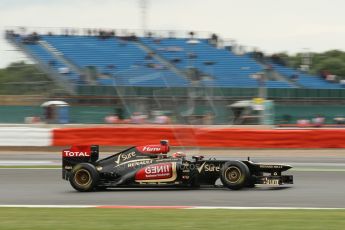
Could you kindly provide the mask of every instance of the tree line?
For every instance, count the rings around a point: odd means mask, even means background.
[[[304,63],[303,59],[306,59],[308,55],[311,61],[310,66],[310,73],[314,75],[320,75],[324,72],[328,72],[328,73],[336,76],[341,79],[345,79],[345,52],[338,50],[331,50],[326,52],[318,53],[298,53],[294,55],[289,55],[286,53],[281,53],[275,54],[284,60],[287,65],[294,68],[299,69]]]

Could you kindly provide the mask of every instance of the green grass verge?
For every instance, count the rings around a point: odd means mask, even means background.
[[[345,210],[191,210],[129,209],[94,209],[90,208],[82,209],[70,209],[58,208],[54,209],[36,208],[0,208],[0,230],[28,229],[26,230],[56,229],[91,230],[100,229],[104,230],[109,229],[124,229],[138,230],[148,229],[152,230],[157,229],[161,230],[174,229],[206,229],[210,230],[223,229],[231,229],[262,230],[273,229],[277,230],[284,229],[302,229],[306,230],[311,229],[344,229],[345,223]]]

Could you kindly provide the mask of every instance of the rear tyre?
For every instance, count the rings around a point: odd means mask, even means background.
[[[96,188],[97,184],[99,181],[99,174],[96,169],[92,164],[86,163],[80,163],[75,166],[72,170],[69,180],[72,187],[78,191],[83,192],[88,192],[92,191]]]
[[[226,162],[221,169],[221,173],[220,178],[224,186],[228,188],[233,190],[237,190],[241,189],[246,186],[248,178],[250,177],[250,172],[248,166],[243,163],[239,161],[232,161],[230,162]]]

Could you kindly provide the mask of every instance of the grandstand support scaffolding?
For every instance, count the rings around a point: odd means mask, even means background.
[[[35,61],[35,63],[39,69],[43,72],[47,74],[47,75],[55,84],[63,89],[68,93],[71,95],[77,95],[77,93],[74,87],[67,81],[61,75],[61,74],[51,69],[45,64],[41,62],[33,55],[28,51],[26,47],[19,42],[15,42],[17,41],[11,39],[7,39],[8,42],[19,49],[20,50],[26,51],[26,55],[29,55],[30,58]]]
[[[152,57],[163,64],[173,72],[178,75],[184,78],[189,81],[190,81],[188,74],[187,74],[183,71],[182,71],[172,64],[167,60],[165,58],[158,54],[153,50],[144,44],[140,41],[136,41],[136,45],[137,44],[139,48],[148,53],[154,54],[152,56]]]
[[[274,70],[272,70],[272,74],[274,77],[276,79],[280,81],[284,81],[289,83],[291,84],[297,88],[304,88],[301,84],[297,83],[297,82],[285,77],[276,71]]]
[[[42,47],[46,49],[58,60],[67,66],[71,71],[76,73],[80,75],[80,76],[83,75],[83,70],[82,70],[76,65],[72,62],[64,57],[65,56],[52,45],[48,42],[44,40],[37,41]],[[91,85],[95,85],[96,84],[95,81],[91,80],[91,78],[86,78],[88,79],[84,79]]]

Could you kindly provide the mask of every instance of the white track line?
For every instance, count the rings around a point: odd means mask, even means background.
[[[28,168],[24,167],[1,167],[0,165],[0,170],[62,170],[62,168],[61,167],[57,168],[59,167],[53,168],[34,168],[26,167]]]
[[[93,208],[98,207],[95,205],[0,205],[0,208]]]
[[[226,207],[220,206],[187,206],[179,208],[176,208],[176,206],[159,206],[159,208],[166,209],[176,209],[199,210],[214,210],[218,209],[237,210],[345,210],[345,208],[332,208],[312,207],[250,207],[224,206]],[[97,208],[110,207],[105,205],[0,205],[0,208]],[[111,209],[136,209],[141,208],[148,209],[152,208],[157,209],[158,206],[134,206],[128,205],[130,206],[122,205],[111,205]]]
[[[24,160],[0,160],[0,165],[3,166],[20,166],[25,165],[23,166],[36,165],[52,165],[55,163],[52,161],[42,161]]]

